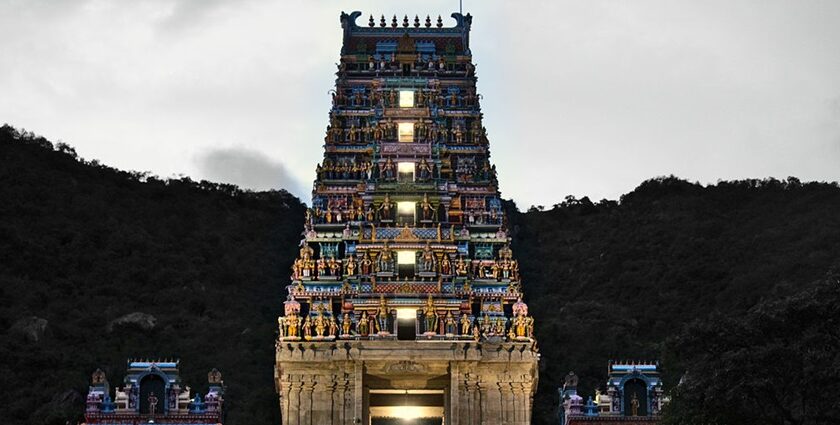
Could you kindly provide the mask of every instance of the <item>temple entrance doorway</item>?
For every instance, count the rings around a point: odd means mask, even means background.
[[[640,379],[631,379],[625,383],[623,393],[624,416],[647,416],[648,412],[647,387],[644,381]]]
[[[386,389],[371,389],[369,395],[369,409],[370,425],[445,425],[444,390],[408,390]]]
[[[160,414],[164,413],[164,408],[166,400],[165,383],[161,377],[156,375],[148,375],[141,380],[139,387],[139,392],[140,414],[149,414],[151,413]]]

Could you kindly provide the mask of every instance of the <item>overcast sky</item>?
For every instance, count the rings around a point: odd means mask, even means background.
[[[504,197],[513,198],[522,208],[536,203],[550,206],[568,195],[615,199],[649,177],[672,174],[704,184],[722,179],[793,175],[805,180],[835,181],[840,174],[840,1],[581,1],[466,0],[464,8],[474,16],[471,42],[486,125]],[[0,0],[0,120],[76,147],[80,155],[118,168],[236,183],[256,190],[283,186],[309,202],[315,164],[320,161],[330,97],[341,42],[340,11],[360,10],[366,15],[443,15],[448,26],[455,22],[447,16],[459,6],[457,0],[370,1],[366,0],[231,1],[211,0],[142,1]]]

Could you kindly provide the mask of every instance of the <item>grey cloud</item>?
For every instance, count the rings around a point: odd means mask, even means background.
[[[224,148],[214,149],[200,154],[195,161],[199,172],[204,179],[221,182],[234,184],[242,188],[259,191],[273,189],[284,189],[296,195],[304,201],[308,201],[308,197],[305,193],[301,184],[291,176],[283,164],[272,159],[260,152],[244,148]]]

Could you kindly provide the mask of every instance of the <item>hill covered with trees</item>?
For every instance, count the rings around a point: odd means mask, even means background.
[[[672,177],[649,180],[621,198],[620,202],[569,198],[545,212],[536,207],[524,214],[510,213],[515,249],[522,264],[525,294],[537,322],[536,333],[542,352],[540,386],[535,403],[535,424],[556,423],[557,389],[570,369],[579,376],[584,399],[600,386],[603,391],[609,359],[664,360],[666,390],[675,388],[688,366],[684,344],[697,342],[679,332],[697,319],[699,328],[712,325],[704,322],[720,315],[736,321],[763,304],[796,295],[821,283],[840,263],[840,189],[836,184],[802,183],[794,178],[734,181],[702,186]]]
[[[71,147],[4,127],[0,131],[0,260],[0,367],[6,390],[0,413],[6,423],[62,424],[80,419],[90,373],[101,366],[114,384],[120,382],[127,357],[180,357],[185,381],[203,392],[209,368],[220,368],[228,388],[229,425],[279,424],[279,410],[273,384],[273,358],[276,318],[281,312],[289,270],[300,236],[305,205],[284,191],[251,193],[229,185],[183,180],[164,180],[142,173],[120,171],[78,157]],[[549,210],[535,207],[524,213],[508,202],[511,229],[542,354],[539,391],[535,403],[535,424],[556,423],[557,388],[570,369],[581,377],[581,392],[590,393],[604,382],[608,359],[663,359],[667,384],[672,388],[695,363],[699,372],[715,369],[714,359],[739,348],[731,332],[751,332],[753,345],[766,330],[754,326],[764,317],[793,317],[798,310],[818,312],[798,324],[819,339],[821,318],[835,311],[823,304],[811,305],[806,300],[833,295],[825,276],[840,264],[840,189],[835,184],[801,183],[795,179],[730,181],[704,187],[671,177],[648,180],[616,202],[569,198]],[[722,406],[702,397],[686,397],[676,393],[674,418],[699,406]],[[698,334],[720,339],[718,355],[697,355]],[[831,364],[832,357],[813,355],[814,361]],[[794,348],[805,344],[780,342]],[[749,377],[732,375],[740,383]],[[687,380],[702,385],[701,377]]]
[[[5,390],[0,416],[8,424],[59,424],[80,419],[91,372],[101,366],[113,385],[121,385],[127,357],[181,358],[184,382],[203,394],[207,388],[207,371],[216,366],[223,374],[228,390],[230,424],[279,424],[279,411],[273,383],[274,339],[277,316],[281,314],[289,268],[296,254],[304,211],[302,202],[285,192],[249,193],[230,185],[182,180],[163,180],[140,173],[130,173],[79,160],[68,145],[53,146],[48,141],[4,127],[0,133],[0,296],[4,301],[0,310],[0,368]]]

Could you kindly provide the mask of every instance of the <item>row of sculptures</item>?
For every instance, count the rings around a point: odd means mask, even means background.
[[[480,165],[475,163],[474,161],[463,159],[456,157],[454,160],[454,169],[457,182],[461,183],[472,182],[493,182],[497,180],[497,173],[495,164],[491,164],[488,160],[481,161]]]
[[[378,254],[372,256],[367,251],[357,259],[352,253],[343,260],[338,260],[334,257],[314,259],[314,249],[305,242],[300,250],[300,256],[294,262],[292,266],[292,280],[311,279],[321,279],[334,280],[344,277],[350,277],[360,275],[364,276],[376,273],[392,273],[396,271],[396,255],[386,242]],[[467,262],[462,255],[454,263],[448,254],[438,255],[434,251],[428,242],[420,253],[417,264],[419,272],[438,273],[442,275],[468,276],[472,270],[472,276],[482,279],[488,279],[519,280],[519,262],[506,253],[507,247],[503,248],[497,261]]]
[[[316,174],[319,181],[334,180],[362,180],[371,181],[375,180],[394,181],[398,180],[398,171],[397,164],[390,158],[377,164],[370,161],[359,161],[348,159],[341,161],[334,161],[328,158],[323,163],[316,166]],[[418,181],[423,182],[428,181],[435,177],[439,177],[438,169],[434,163],[423,158],[419,162],[415,163],[412,181]]]
[[[413,102],[407,106],[405,101],[400,101],[400,91],[395,89],[371,89],[365,90],[351,89],[332,92],[333,107],[367,107],[376,106],[393,108],[404,107],[422,107],[453,108],[464,107],[469,108],[478,107],[480,97],[476,94],[474,89],[469,89],[463,95],[453,90],[447,93],[439,89],[420,89],[411,91]]]
[[[391,23],[391,28],[398,28],[397,16],[394,14]],[[430,29],[432,25],[430,16],[427,14],[425,21],[425,27]],[[380,19],[379,27],[386,28],[386,20],[383,13]],[[436,28],[442,28],[443,26],[442,17],[438,14]],[[415,15],[414,22],[414,27],[419,29],[420,25],[420,20],[418,15]],[[375,27],[375,23],[373,15],[371,14],[369,19],[368,26],[372,28]],[[408,28],[409,26],[409,20],[408,15],[405,15],[403,21],[403,27]]]
[[[367,123],[363,126],[356,127],[355,123],[347,127],[342,127],[337,119],[333,119],[327,130],[325,142],[329,144],[365,144],[371,142],[393,142],[400,141],[463,144],[487,144],[487,131],[476,119],[469,127],[459,124],[455,124],[448,128],[431,121],[421,119],[413,123],[411,138],[407,140],[400,136],[398,123],[389,119],[373,124]]]
[[[458,71],[465,72],[467,77],[472,76],[475,70],[474,65],[470,62],[459,63],[447,62],[444,56],[437,56],[429,54],[425,55],[417,52],[413,62],[409,63],[411,70],[416,73],[431,72],[435,72]],[[367,62],[361,64],[357,62],[355,67],[350,69],[357,71],[380,72],[403,72],[402,65],[408,64],[405,60],[397,61],[395,54],[380,54],[378,55],[368,55]]]
[[[373,335],[390,335],[394,318],[394,311],[390,310],[383,296],[376,310],[363,310],[357,319],[353,313],[344,313],[340,321],[331,313],[327,316],[323,304],[319,304],[315,314],[308,314],[302,319],[294,312],[278,318],[280,340],[352,338],[359,336],[365,337]],[[422,308],[420,316],[422,328],[421,333],[425,336],[443,335],[450,337],[456,336],[473,338],[477,341],[484,337],[506,337],[512,340],[526,340],[533,337],[534,318],[517,311],[511,319],[499,314],[491,316],[485,312],[484,316],[473,318],[462,311],[457,319],[451,310],[441,313],[429,295],[426,305]]]
[[[365,209],[361,204],[344,208],[329,206],[325,210],[318,207],[306,211],[305,223],[309,225],[318,224],[338,224],[350,222],[367,222],[372,223],[377,221],[393,222],[396,217],[396,202],[391,201],[390,197],[387,193],[382,202],[377,205],[372,203]],[[421,202],[416,207],[416,212],[421,221],[436,221],[441,219],[437,206],[430,201],[426,193]]]

